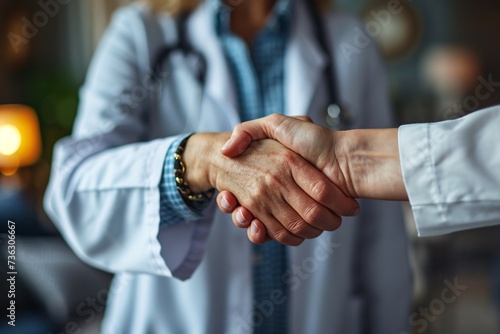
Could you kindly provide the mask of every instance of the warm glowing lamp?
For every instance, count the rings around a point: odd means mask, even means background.
[[[26,166],[33,164],[39,159],[41,152],[41,141],[38,118],[34,110],[30,107],[19,105],[0,105],[0,171],[6,175],[11,175],[15,173],[19,167]]]

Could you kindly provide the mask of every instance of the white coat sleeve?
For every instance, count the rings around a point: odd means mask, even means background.
[[[45,209],[71,247],[80,258],[90,264],[109,272],[136,272],[175,277],[182,279],[189,278],[201,260],[210,223],[208,219],[172,226],[162,226],[160,231],[160,201],[159,184],[162,176],[164,159],[168,148],[178,136],[149,140],[146,114],[151,91],[148,73],[150,58],[148,51],[146,25],[139,6],[131,6],[117,12],[94,57],[84,86],[81,91],[81,100],[73,134],[59,141],[55,147],[50,182],[44,201]]]
[[[467,229],[483,227],[500,224],[500,148],[500,107],[485,109],[456,120],[425,124],[406,125],[399,128],[399,151],[404,180],[415,220],[419,236],[428,236],[444,234]]]

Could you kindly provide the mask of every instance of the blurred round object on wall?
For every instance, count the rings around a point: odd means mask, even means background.
[[[398,1],[394,0],[374,0],[368,4],[362,12],[362,16],[365,23],[365,27],[366,33],[374,38],[378,43],[384,57],[390,60],[395,60],[407,55],[417,47],[420,43],[423,30],[423,25],[420,12],[414,5],[406,0],[402,0]]]
[[[433,48],[429,50],[424,58],[422,66],[423,75],[426,83],[437,93],[443,95],[453,95],[460,96],[470,91],[476,87],[478,78],[482,70],[481,60],[477,54],[473,49],[467,47],[459,46],[442,45]]]

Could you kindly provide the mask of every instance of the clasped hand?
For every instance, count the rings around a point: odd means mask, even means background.
[[[307,239],[319,236],[323,230],[331,231],[337,229],[341,223],[341,216],[350,216],[359,214],[359,205],[353,198],[357,197],[343,172],[342,161],[347,162],[342,156],[341,151],[332,143],[336,143],[335,133],[307,121],[279,115],[273,115],[258,120],[242,123],[235,128],[230,139],[222,149],[222,153],[229,158],[238,159],[241,155],[257,153],[255,161],[258,165],[265,162],[277,163],[262,180],[254,179],[254,185],[258,185],[259,193],[251,199],[243,198],[223,186],[217,200],[219,208],[226,213],[232,213],[233,222],[238,227],[247,229],[248,236],[251,241],[258,244],[273,240],[290,245],[296,245]],[[281,161],[267,161],[266,156],[276,153],[262,150],[263,143],[271,146],[270,140],[265,138],[269,138],[291,150],[282,156]],[[256,209],[262,206],[275,213],[273,217],[268,214],[259,215]],[[294,210],[299,214],[288,214]]]
[[[324,231],[333,231],[341,225],[341,216],[353,213],[358,206],[355,200],[344,196],[339,188],[314,166],[299,155],[275,140],[265,139],[254,142],[234,157],[228,157],[220,154],[220,149],[229,138],[230,133],[200,133],[189,137],[183,157],[186,167],[185,177],[192,191],[197,192],[215,188],[225,194],[235,194],[228,200],[236,206],[236,202],[246,209],[234,211],[233,217],[236,225],[240,227],[249,227],[255,215],[263,223],[247,230],[250,240],[261,243],[271,238],[283,244],[295,246],[301,244],[306,239],[316,238]],[[230,208],[221,197],[218,203],[228,212]],[[332,201],[332,197],[338,200]]]

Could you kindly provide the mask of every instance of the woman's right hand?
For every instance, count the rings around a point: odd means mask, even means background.
[[[264,223],[267,233],[272,239],[287,245],[299,245],[303,240],[318,237],[324,230],[333,231],[341,225],[341,215],[351,215],[359,207],[356,201],[347,197],[323,174],[299,155],[273,140],[262,140],[252,143],[246,151],[237,157],[229,158],[220,153],[220,147],[230,138],[230,133],[203,133],[191,136],[187,143],[183,157],[186,168],[185,179],[193,191],[203,191],[212,188],[233,193],[238,202]],[[261,239],[249,238],[258,244],[267,240],[266,234],[249,230],[249,235],[263,235]],[[249,224],[244,214],[234,217],[238,225],[245,226]]]

